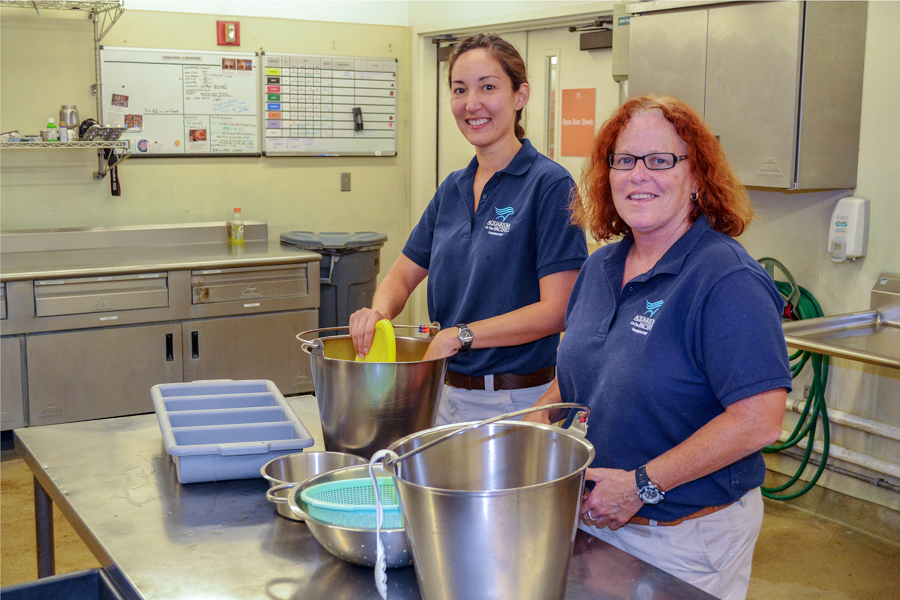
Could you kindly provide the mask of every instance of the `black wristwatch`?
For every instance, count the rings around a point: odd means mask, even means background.
[[[665,497],[665,493],[652,483],[646,473],[646,464],[635,470],[636,483],[638,490],[638,494],[643,503],[649,505],[655,505],[662,501]]]
[[[470,350],[474,337],[474,335],[470,328],[465,324],[460,324],[456,325],[459,330],[457,337],[462,343],[462,346],[459,352],[466,352]]]

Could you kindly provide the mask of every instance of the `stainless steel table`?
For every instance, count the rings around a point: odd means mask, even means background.
[[[123,594],[136,600],[233,600],[379,599],[372,570],[340,561],[325,551],[302,523],[281,518],[265,498],[266,481],[255,479],[181,485],[177,480],[174,464],[165,452],[156,416],[148,415],[35,427],[15,430],[16,447],[35,475],[35,501],[40,575],[53,574],[52,505],[55,501]],[[589,535],[579,531],[568,577],[566,600],[702,600],[714,597]],[[414,568],[388,570],[389,600],[420,600]],[[317,442],[313,449],[323,449],[317,409],[312,395],[288,399]]]

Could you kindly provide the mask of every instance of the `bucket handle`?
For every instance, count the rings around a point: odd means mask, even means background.
[[[491,423],[520,416],[531,413],[550,409],[569,408],[569,414],[562,426],[563,430],[569,428],[573,422],[578,412],[584,412],[586,420],[590,415],[591,409],[586,405],[562,402],[532,407],[493,417],[479,422],[473,423],[444,435],[421,446],[413,449],[400,456],[384,455],[385,466],[390,463],[402,461],[435,445],[461,434]]]
[[[298,341],[302,343],[302,349],[310,353],[321,357],[324,356],[324,346],[322,341],[318,338],[311,341],[305,338],[311,334],[315,334],[321,332],[330,332],[335,331],[348,330],[350,326],[337,326],[314,329],[302,332],[295,336]],[[429,325],[393,325],[393,329],[414,329],[420,333],[426,333],[433,338],[440,330],[442,326],[436,321]]]

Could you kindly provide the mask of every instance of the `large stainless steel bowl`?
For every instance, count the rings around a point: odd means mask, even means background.
[[[351,563],[368,567],[375,567],[377,554],[376,530],[341,526],[321,521],[308,514],[306,504],[301,497],[303,490],[314,485],[336,481],[369,477],[368,465],[356,465],[332,471],[319,475],[293,487],[288,494],[288,504],[293,513],[304,516],[306,523],[316,540],[329,552],[338,558]],[[381,538],[386,557],[387,568],[405,567],[412,564],[412,556],[408,544],[405,529],[381,529]],[[375,476],[390,476],[380,463],[374,466]]]
[[[290,491],[296,484],[305,482],[314,476],[348,466],[368,463],[365,459],[351,454],[336,452],[303,452],[278,457],[265,464],[261,469],[261,476],[270,483],[267,498],[276,505],[276,510],[279,515],[292,520],[306,520],[303,516],[295,514],[288,505],[288,495]]]

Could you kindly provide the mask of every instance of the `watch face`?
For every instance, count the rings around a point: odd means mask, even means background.
[[[639,493],[640,498],[645,504],[649,504],[651,505],[659,503],[663,497],[661,491],[654,487],[648,486],[641,489]]]

